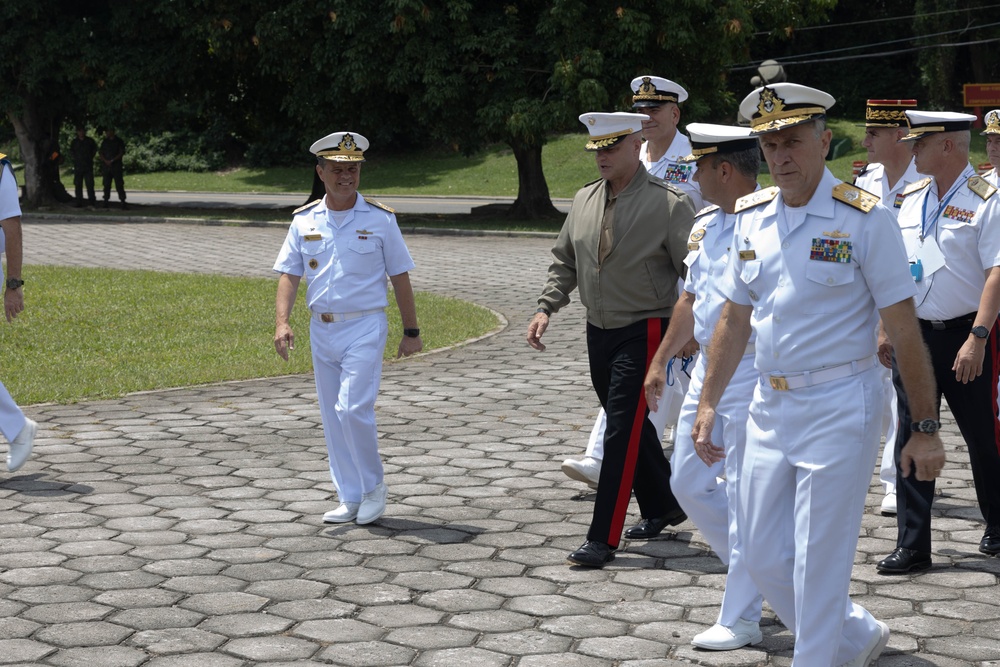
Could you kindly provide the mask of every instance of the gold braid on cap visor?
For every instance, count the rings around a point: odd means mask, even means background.
[[[597,150],[610,147],[623,138],[634,133],[631,129],[598,136],[592,136],[584,148],[590,150]]]
[[[641,101],[661,101],[678,103],[678,96],[673,94],[637,94],[633,96],[633,103]]]
[[[796,124],[809,119],[817,115],[824,115],[828,111],[823,107],[817,106],[815,107],[805,107],[787,110],[760,116],[751,120],[751,127],[752,131],[756,132],[762,129],[779,129],[783,126]]]

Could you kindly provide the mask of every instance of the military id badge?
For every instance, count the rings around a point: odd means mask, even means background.
[[[852,251],[852,242],[844,239],[824,238],[813,238],[810,254],[810,260],[823,261],[841,263],[847,263],[851,261]]]

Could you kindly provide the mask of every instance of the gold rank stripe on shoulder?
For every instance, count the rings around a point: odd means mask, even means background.
[[[771,201],[779,194],[779,187],[773,186],[768,188],[762,189],[740,198],[736,201],[735,212],[738,213],[743,211]]]
[[[369,204],[376,207],[380,208],[390,213],[394,213],[395,211],[394,209],[377,201],[373,199],[368,197],[364,197],[365,201]]]
[[[0,160],[6,158],[6,155],[1,153],[0,154]]]
[[[904,197],[915,192],[920,190],[926,187],[931,183],[932,179],[927,177],[910,184],[903,190],[902,194]]]
[[[979,176],[973,176],[968,179],[967,184],[970,190],[979,196],[982,200],[988,200],[997,190],[997,188],[993,186],[986,180]]]
[[[705,207],[696,213],[695,217],[696,219],[703,216],[713,212],[721,208],[717,205],[713,204]]]
[[[832,194],[833,198],[849,205],[865,213],[870,212],[881,198],[856,186],[845,183],[840,183],[833,188]]]
[[[320,203],[321,199],[317,199],[302,206],[298,208],[293,211],[293,215],[299,213],[315,206]]]

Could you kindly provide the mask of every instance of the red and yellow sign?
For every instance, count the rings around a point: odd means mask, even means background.
[[[963,84],[963,105],[966,107],[993,107],[1000,106],[1000,83],[988,83],[984,84]]]

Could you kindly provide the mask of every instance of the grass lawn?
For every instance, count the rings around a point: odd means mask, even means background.
[[[21,405],[48,402],[69,403],[82,400],[111,398],[137,391],[310,372],[309,320],[302,289],[291,319],[297,346],[286,364],[273,349],[275,280],[266,278],[241,278],[137,271],[31,266],[24,269],[33,287],[27,297],[26,310],[11,324],[0,324],[0,347],[3,351],[3,382]],[[484,334],[498,326],[494,313],[473,304],[420,292],[416,298],[425,350],[447,346]],[[388,311],[390,329],[385,358],[394,359],[402,329],[391,293]]]

